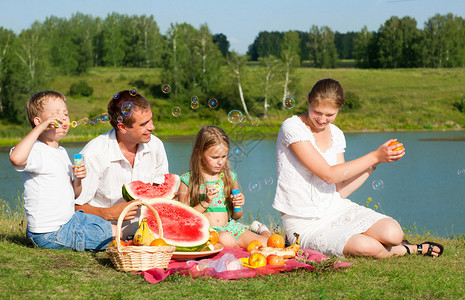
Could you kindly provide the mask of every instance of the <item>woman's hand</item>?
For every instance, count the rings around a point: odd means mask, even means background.
[[[379,161],[379,163],[391,162],[400,160],[405,154],[405,148],[401,147],[403,148],[400,150],[394,151],[394,148],[395,149],[402,146],[403,144],[401,143],[389,146],[390,143],[394,141],[398,141],[395,139],[390,139],[379,147],[376,151],[377,156]]]

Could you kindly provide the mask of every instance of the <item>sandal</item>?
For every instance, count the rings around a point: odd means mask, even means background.
[[[432,242],[427,241],[416,245],[417,247],[417,254],[422,255],[434,257],[432,254],[434,246],[438,247],[440,250],[438,254],[438,257],[441,256],[444,250],[444,246],[438,243]],[[423,254],[423,245],[426,245],[424,244],[429,244],[429,246],[427,252]],[[411,254],[410,249],[407,245],[408,244],[401,244],[405,247],[408,254]]]

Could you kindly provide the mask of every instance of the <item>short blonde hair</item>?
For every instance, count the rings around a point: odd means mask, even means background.
[[[33,95],[29,100],[27,104],[27,113],[28,119],[32,128],[36,126],[34,123],[34,118],[44,111],[44,107],[46,102],[52,98],[57,98],[62,100],[66,103],[66,97],[62,94],[58,92],[54,91],[42,91]]]

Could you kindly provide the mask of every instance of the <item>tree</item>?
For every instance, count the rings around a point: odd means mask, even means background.
[[[4,111],[3,98],[4,85],[8,75],[9,69],[9,61],[11,54],[12,47],[16,37],[14,33],[10,30],[7,30],[0,26],[0,116],[2,116]]]
[[[258,57],[265,57],[271,55],[276,57],[280,57],[282,40],[283,40],[283,33],[274,31],[275,32],[269,32],[265,31],[259,33],[259,34],[252,45],[250,45],[247,53],[252,61],[257,61]]]
[[[356,67],[367,68],[374,66],[374,64],[371,58],[372,58],[370,54],[374,38],[374,33],[369,31],[365,25],[358,34],[357,32],[357,36],[354,41],[354,53],[356,61]]]
[[[340,33],[336,31],[335,34],[335,45],[338,55],[339,59],[353,59],[354,57],[354,41],[357,37],[357,33],[354,32]]]
[[[264,93],[264,113],[263,118],[267,118],[267,111],[270,106],[268,103],[269,99],[270,92],[273,86],[281,65],[279,59],[271,55],[266,57],[259,57],[258,61],[265,67]]]
[[[105,18],[102,30],[102,59],[106,67],[107,66],[122,66],[126,54],[125,49],[127,42],[125,38],[122,33],[122,28],[123,18],[120,14],[112,13]]]
[[[294,31],[289,31],[285,33],[282,45],[281,46],[281,60],[284,66],[285,79],[283,85],[284,88],[283,93],[283,101],[290,95],[289,86],[293,80],[292,78],[296,68],[300,67],[300,39],[298,33]]]
[[[228,56],[229,52],[230,43],[229,42],[224,34],[220,33],[221,34],[214,34],[213,37],[213,42],[217,45],[223,56],[224,57],[226,58]]]
[[[245,65],[249,57],[245,56],[241,56],[239,55],[234,51],[230,53],[230,54],[228,62],[229,69],[230,69],[236,80],[237,85],[240,99],[245,113],[248,118],[251,119],[251,117],[248,111],[246,103],[244,98],[242,86],[241,76],[244,76],[245,70]]]
[[[309,49],[309,54],[314,63],[315,67],[322,68],[336,68],[338,65],[338,60],[336,48],[334,42],[334,35],[329,27],[325,26],[318,28],[317,26],[313,25],[309,32],[309,39],[311,41],[307,45]]]

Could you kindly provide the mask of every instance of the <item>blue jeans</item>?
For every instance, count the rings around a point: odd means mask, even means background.
[[[79,209],[67,223],[63,225],[55,232],[41,233],[32,233],[27,228],[27,237],[32,240],[35,246],[42,248],[57,249],[71,249],[77,251],[84,251],[88,250],[93,251],[97,251],[106,249],[108,245],[113,239],[111,223],[98,216],[84,213]]]

